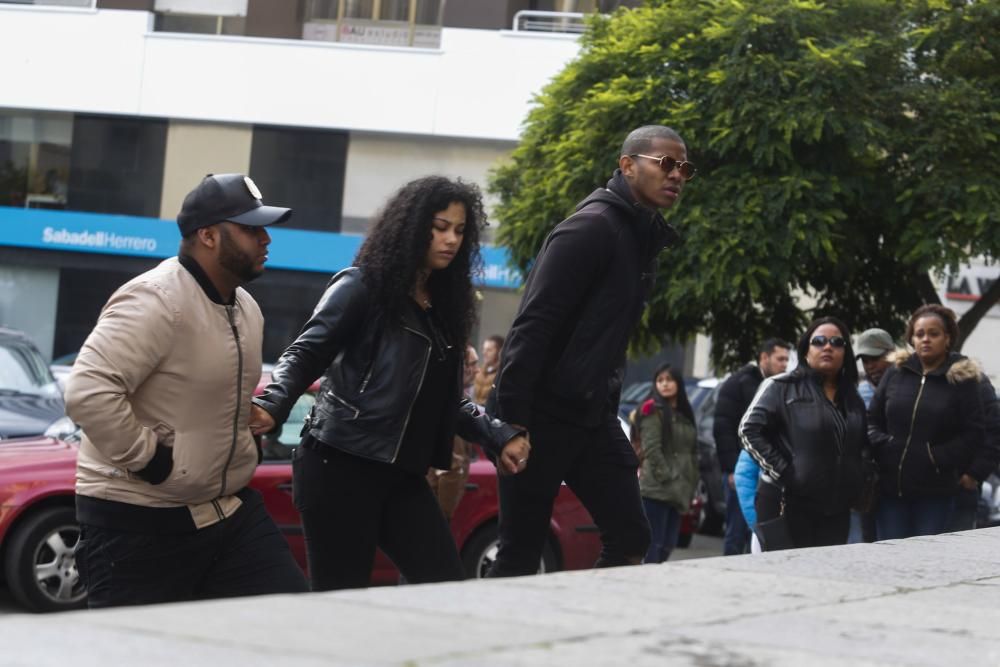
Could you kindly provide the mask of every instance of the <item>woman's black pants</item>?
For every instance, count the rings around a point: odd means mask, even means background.
[[[805,505],[800,497],[787,496],[784,511],[790,535],[795,548],[846,544],[850,525],[850,511],[846,510],[832,515],[827,515]],[[779,517],[782,497],[782,491],[780,487],[762,480],[758,486],[755,502],[758,523]]]
[[[302,519],[311,587],[315,591],[365,587],[369,584],[377,548],[381,548],[410,584],[461,580],[464,574],[461,561],[447,523],[423,475],[405,471],[391,465],[365,459],[337,450],[307,436],[293,455],[294,500]]]

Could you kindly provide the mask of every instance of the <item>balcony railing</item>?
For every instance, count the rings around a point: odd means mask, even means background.
[[[532,10],[521,10],[514,15],[512,30],[523,32],[542,32],[579,34],[585,31],[584,13],[574,12],[563,12]]]

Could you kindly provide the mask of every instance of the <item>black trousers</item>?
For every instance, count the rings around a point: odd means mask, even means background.
[[[638,486],[637,463],[628,442],[620,428],[607,426],[590,429],[556,421],[547,420],[533,423],[531,431],[532,451],[526,469],[515,476],[499,476],[500,506],[500,544],[497,557],[488,575],[494,577],[526,575],[538,572],[541,555],[548,537],[553,504],[564,480],[590,513],[600,531],[603,549],[594,567],[607,567],[641,562],[650,544],[650,528],[644,512]]]
[[[394,563],[409,583],[422,583],[462,580],[465,572],[446,521],[424,475],[405,471],[391,465],[361,458],[340,451],[307,437],[293,455],[294,499],[302,518],[311,586],[316,591],[367,587],[370,581],[376,549],[380,548]]]
[[[138,534],[83,524],[81,539],[76,550],[76,562],[81,576],[88,590],[88,607],[95,608],[269,594],[306,592],[308,588],[304,575],[291,554],[288,544],[267,512],[260,494],[253,492],[245,494],[244,502],[232,516],[216,524],[190,533],[174,534]]]
[[[787,496],[785,500],[785,513],[790,535],[795,548],[841,545],[847,543],[850,526],[850,509],[831,515],[827,515],[803,504],[801,500],[794,496]],[[755,498],[755,505],[758,523],[778,517],[781,510],[782,491],[780,487],[762,480],[759,484]]]

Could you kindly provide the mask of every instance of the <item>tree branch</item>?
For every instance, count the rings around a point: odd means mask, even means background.
[[[930,277],[929,273],[925,272],[917,273],[915,284],[922,301],[926,304],[940,304],[941,302],[936,289]]]
[[[955,350],[960,351],[965,341],[988,311],[1000,301],[1000,278],[994,280],[988,290],[974,303],[970,309],[963,314],[959,321],[959,338]]]

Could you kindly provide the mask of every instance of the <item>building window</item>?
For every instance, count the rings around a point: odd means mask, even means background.
[[[0,4],[35,5],[56,6],[80,8],[90,8],[94,6],[96,0],[0,0]]]
[[[444,0],[306,0],[302,38],[307,40],[425,48],[440,48]]]
[[[72,116],[68,114],[53,114],[0,111],[0,206],[9,206],[35,208],[66,208],[73,126]]]
[[[235,35],[246,35],[247,0],[156,0],[154,7],[156,13],[153,31],[204,34]]]

